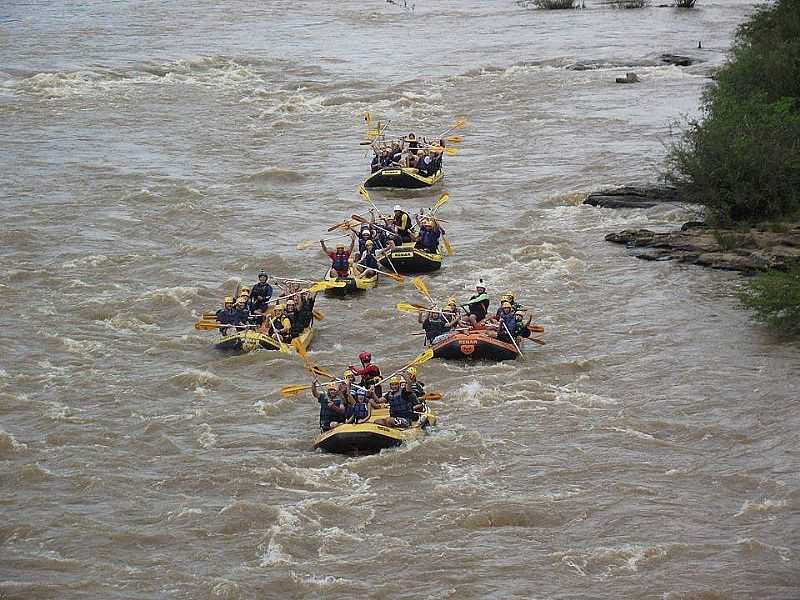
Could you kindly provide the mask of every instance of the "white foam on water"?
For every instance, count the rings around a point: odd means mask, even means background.
[[[0,456],[6,456],[22,452],[28,449],[27,444],[18,441],[14,436],[14,435],[0,428]]]
[[[82,420],[78,415],[81,411],[80,409],[76,409],[69,406],[58,401],[48,401],[44,403],[45,409],[43,415],[52,420],[77,423],[82,422]]]
[[[658,440],[650,434],[636,430],[631,428],[627,428],[611,427],[610,430],[617,432],[640,439],[645,440]]]
[[[762,552],[767,551],[777,554],[782,561],[787,562],[791,561],[793,552],[790,548],[768,544],[752,538],[748,537],[746,538],[740,538],[736,540],[736,544],[750,551],[757,552]]]
[[[577,572],[582,576],[593,575],[605,578],[625,572],[636,573],[643,564],[662,560],[668,556],[669,548],[664,546],[649,546],[642,544],[623,544],[619,546],[611,547],[602,546],[586,551],[575,551],[557,552],[550,555]]]
[[[208,449],[215,447],[218,437],[207,423],[203,423],[199,425],[196,435],[197,441],[203,448]]]
[[[167,520],[171,521],[188,517],[198,516],[203,514],[203,510],[201,508],[185,507],[177,511],[170,511],[167,515]]]
[[[772,500],[765,498],[759,501],[754,501],[746,500],[738,512],[733,516],[737,517],[748,514],[755,513],[763,513],[777,511],[784,509],[787,505],[786,500]]]

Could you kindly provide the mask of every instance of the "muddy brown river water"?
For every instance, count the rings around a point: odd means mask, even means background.
[[[797,599],[800,595],[799,347],[774,338],[736,305],[740,276],[667,263],[646,263],[603,241],[605,233],[633,226],[667,228],[693,217],[682,206],[612,211],[579,205],[584,194],[605,185],[657,181],[674,120],[697,115],[699,98],[712,70],[724,62],[735,28],[753,9],[751,2],[699,0],[697,9],[612,10],[590,1],[585,11],[536,11],[508,1],[417,0],[414,12],[377,0],[233,2],[88,2],[5,3],[0,13],[0,599],[305,598],[505,599],[648,598],[671,600]],[[251,283],[262,266],[277,275],[322,276],[324,256],[295,246],[364,206],[354,191],[369,169],[360,140],[364,110],[391,122],[394,132],[438,132],[462,114],[468,119],[462,151],[444,163],[450,202],[441,212],[456,254],[427,283],[436,297],[465,296],[480,275],[493,295],[512,288],[546,328],[546,346],[527,346],[525,362],[465,365],[430,361],[420,377],[446,398],[436,406],[440,425],[421,442],[373,456],[349,458],[313,452],[318,407],[310,396],[280,397],[280,386],[308,381],[299,360],[267,353],[224,357],[210,347],[214,336],[191,328],[199,313],[216,306],[238,277]],[[414,318],[394,311],[397,301],[419,301],[411,286],[386,282],[363,297],[317,303],[323,314],[311,355],[318,364],[341,368],[367,348],[384,369],[399,366],[422,350]],[[437,192],[377,193],[379,206],[429,207]],[[686,54],[698,61],[687,68],[660,64],[662,52]],[[628,70],[638,73],[640,84],[614,85]]]

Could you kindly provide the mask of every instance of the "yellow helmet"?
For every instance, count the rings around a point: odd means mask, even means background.
[[[223,302],[225,304],[232,304],[234,301],[233,297],[227,296],[225,296]]]
[[[507,301],[503,301],[502,303],[501,301],[501,308],[512,308],[512,306],[511,302]]]
[[[276,304],[274,308],[275,312],[279,312],[284,310],[284,308],[285,308],[283,304]]]
[[[249,295],[250,291],[251,293],[251,288],[246,286],[243,286],[240,291],[240,295]]]
[[[457,306],[457,302],[455,298],[454,297],[450,297],[447,301],[447,306]]]
[[[354,373],[351,370],[347,369],[343,372],[343,376],[346,380],[349,377],[355,377]]]
[[[340,243],[337,243],[336,246],[336,250],[344,250],[345,247],[344,244]]]
[[[401,382],[401,381],[400,377],[396,376],[393,376],[389,381],[390,385],[395,385],[395,384],[399,385]]]
[[[236,302],[238,303],[240,302],[245,303],[248,301],[249,297],[245,295],[241,295],[237,298]]]
[[[326,387],[328,391],[335,391],[337,388],[337,386],[335,382],[329,382]]]
[[[416,378],[417,374],[417,370],[416,367],[412,367],[414,366],[410,367],[409,367],[406,372],[413,378]]]

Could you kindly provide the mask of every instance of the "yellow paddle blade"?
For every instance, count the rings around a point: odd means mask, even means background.
[[[446,138],[446,141],[450,143],[457,144],[463,142],[464,138],[460,135],[453,135]]]
[[[363,115],[364,122],[366,127],[369,128],[370,125],[372,120],[371,115],[369,111],[365,111]]]
[[[409,366],[417,366],[422,364],[433,358],[434,353],[432,348],[428,348],[417,356],[410,364]]]
[[[446,235],[443,238],[444,245],[447,252],[448,256],[453,256],[453,252],[452,247]]]
[[[291,340],[291,344],[294,348],[300,357],[305,360],[307,356],[306,350],[299,338],[295,338]]]
[[[299,250],[305,250],[317,243],[319,243],[312,240],[306,240],[297,244],[296,248]]]
[[[371,203],[371,199],[368,192],[367,191],[363,186],[364,185],[359,185],[357,188],[357,193],[366,201]]]
[[[367,130],[367,136],[371,138],[377,138],[380,134],[380,130],[377,129]]]
[[[401,275],[387,272],[383,271],[380,271],[381,274],[399,283],[405,282],[404,281],[404,277]]]
[[[205,331],[216,329],[224,325],[216,321],[199,320],[194,324],[194,328],[198,330]]]
[[[280,389],[280,394],[284,396],[293,396],[303,391],[311,389],[312,385],[310,384],[296,384],[286,386]]]
[[[465,117],[459,117],[456,121],[453,126],[453,129],[457,129],[465,127],[466,121]]]
[[[421,310],[414,305],[409,303],[398,303],[396,306],[397,310],[400,312],[412,314],[416,314]]]
[[[445,192],[440,196],[431,208],[431,211],[434,211],[438,209],[442,206],[449,201],[449,193]]]
[[[418,400],[429,401],[440,401],[443,397],[443,393],[434,392],[430,392],[418,397]]]
[[[307,366],[309,371],[318,376],[321,376],[333,380],[337,378],[328,371],[322,368],[317,366],[307,362]]]
[[[412,282],[414,286],[423,296],[430,297],[430,294],[425,284],[418,275],[412,278]]]
[[[314,319],[320,321],[324,320],[324,315],[320,312],[316,310],[313,310],[312,312]]]
[[[531,332],[542,333],[545,331],[544,326],[533,324],[532,324],[528,326],[528,328]]]

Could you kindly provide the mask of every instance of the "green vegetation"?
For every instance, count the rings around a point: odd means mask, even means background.
[[[685,199],[705,206],[709,224],[736,228],[766,221],[769,231],[781,230],[781,223],[800,217],[800,13],[797,9],[797,0],[777,0],[773,4],[762,6],[736,32],[730,62],[717,73],[716,82],[703,95],[702,120],[690,121],[680,141],[673,145],[668,154],[669,177]],[[787,334],[800,334],[800,266],[785,272],[772,271],[756,275],[740,294],[741,303],[754,310],[757,319]],[[714,237],[724,250],[737,242],[731,235],[720,232]],[[676,5],[691,6],[694,2],[676,1]]]
[[[800,266],[787,272],[773,271],[760,274],[754,277],[740,293],[739,297],[744,305],[754,310],[756,318],[784,334],[789,335],[795,335],[800,334]]]
[[[717,81],[703,96],[703,120],[689,122],[681,140],[671,148],[668,158],[669,176],[685,199],[706,205],[709,221],[721,224],[781,219],[797,213],[800,208],[800,15],[795,0],[778,0],[775,4],[760,8],[736,33],[731,62],[718,72]]]

